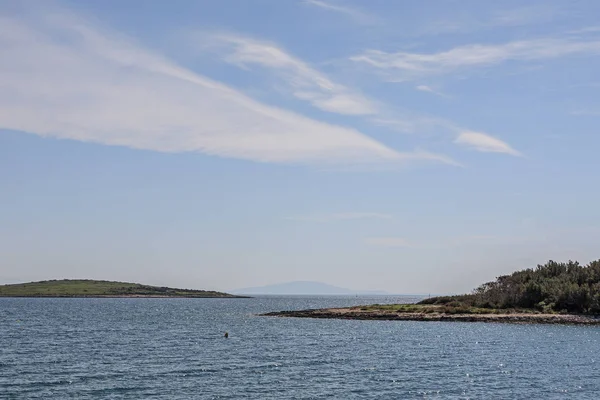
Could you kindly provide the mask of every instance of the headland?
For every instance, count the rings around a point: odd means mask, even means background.
[[[96,280],[80,280],[64,279],[62,280],[51,280],[16,284],[0,285],[0,297],[67,297],[130,298],[142,297],[155,298],[242,298],[246,296],[237,296],[222,292],[153,286],[136,283]]]

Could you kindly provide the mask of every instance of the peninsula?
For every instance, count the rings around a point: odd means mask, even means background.
[[[600,325],[600,259],[584,266],[576,262],[559,263],[551,261],[534,269],[527,269],[499,277],[494,281],[483,284],[469,294],[428,298],[416,304],[379,304],[341,308],[314,309],[293,311],[281,311],[261,314],[265,316],[374,320],[454,321],[475,322],[538,323]]]
[[[129,298],[134,297],[175,298],[240,298],[245,297],[214,291],[210,291],[161,287],[133,283],[97,280],[78,280],[65,279],[61,280],[51,280],[16,284],[0,285],[0,297],[95,297],[99,298],[110,297],[116,297]]]

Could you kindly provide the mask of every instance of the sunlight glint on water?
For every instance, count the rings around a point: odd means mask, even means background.
[[[318,320],[257,317],[256,312],[376,303],[405,302],[415,299],[392,297],[265,297],[249,299],[0,299],[0,398],[163,398],[168,399],[309,398],[495,398],[596,399],[600,389],[600,376],[596,361],[600,350],[600,327],[489,324],[479,323]],[[229,339],[222,338],[225,331],[229,332]]]

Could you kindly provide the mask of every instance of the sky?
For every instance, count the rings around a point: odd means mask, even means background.
[[[600,96],[600,1],[445,1],[245,0],[149,2],[140,0],[85,1],[0,1],[0,283],[69,278],[120,280],[187,288],[225,290],[299,280],[319,281],[347,288],[409,294],[466,292],[500,275],[553,260],[587,262],[600,258],[600,182]]]

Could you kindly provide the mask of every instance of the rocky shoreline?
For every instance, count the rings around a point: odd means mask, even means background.
[[[360,310],[360,308],[348,308],[311,309],[305,310],[272,312],[261,314],[262,316],[308,318],[341,319],[364,320],[416,321],[482,322],[493,323],[536,324],[560,324],[583,325],[600,325],[600,316],[564,314],[517,313],[498,314],[494,313],[486,314],[467,314],[394,312],[385,310]]]

